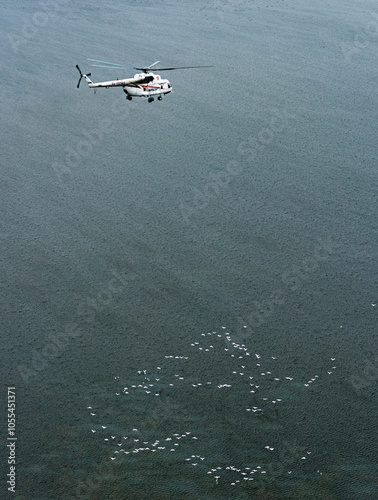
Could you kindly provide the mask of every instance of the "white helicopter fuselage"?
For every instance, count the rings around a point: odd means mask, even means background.
[[[83,75],[87,82],[90,88],[101,88],[122,87],[128,98],[133,97],[144,97],[148,98],[152,96],[160,96],[172,92],[172,87],[169,80],[161,78],[161,76],[150,72],[146,73],[135,74],[133,78],[114,80],[95,83],[90,80],[86,75]]]

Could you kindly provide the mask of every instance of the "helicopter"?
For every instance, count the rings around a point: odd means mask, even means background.
[[[169,80],[163,78],[159,75],[152,72],[152,68],[156,71],[168,71],[180,69],[202,68],[213,67],[211,66],[191,66],[163,68],[154,68],[160,61],[156,61],[147,67],[137,68],[133,68],[142,72],[136,74],[131,78],[110,80],[96,83],[90,79],[91,73],[85,74],[82,73],[80,67],[76,65],[80,75],[77,87],[78,88],[83,77],[85,79],[89,87],[95,90],[98,88],[122,87],[126,95],[126,99],[131,101],[133,97],[143,97],[148,99],[148,102],[153,102],[155,95],[160,102],[163,96],[172,92],[172,86]],[[106,68],[116,70],[126,69],[126,66],[106,61],[87,58],[88,60],[99,64],[92,64],[92,66]]]

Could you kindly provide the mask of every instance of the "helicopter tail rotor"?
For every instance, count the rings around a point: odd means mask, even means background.
[[[87,75],[82,74],[80,67],[77,64],[76,67],[78,69],[80,76],[77,86],[78,89],[80,85],[80,83],[83,77],[87,77],[91,76],[91,73],[85,74]]]

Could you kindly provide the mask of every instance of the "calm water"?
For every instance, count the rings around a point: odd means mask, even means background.
[[[3,496],[19,500],[144,499],[376,499],[378,494],[376,448],[378,357],[376,344],[377,286],[377,112],[378,15],[374,1],[257,0],[168,2],[164,1],[93,2],[80,6],[68,0],[45,5],[6,1],[2,7],[1,92],[3,98],[1,171],[2,311],[2,373],[4,402],[8,386],[16,387],[17,417],[16,495],[4,490]],[[98,81],[134,75],[133,66],[148,65],[160,58],[162,66],[214,65],[208,69],[167,73],[175,91],[160,102],[126,101],[120,88],[93,92],[83,83],[78,91],[76,64]],[[117,72],[89,66],[88,57],[130,64],[130,69]],[[3,478],[10,471],[3,455]]]

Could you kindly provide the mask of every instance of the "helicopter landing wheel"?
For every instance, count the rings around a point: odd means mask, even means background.
[[[157,98],[160,102],[162,100],[162,96],[160,96]]]
[[[127,95],[126,98],[127,100],[131,101],[132,99],[133,98],[129,95]]]
[[[149,101],[150,103],[154,101],[154,98],[153,97],[149,97],[148,99],[148,103]]]

